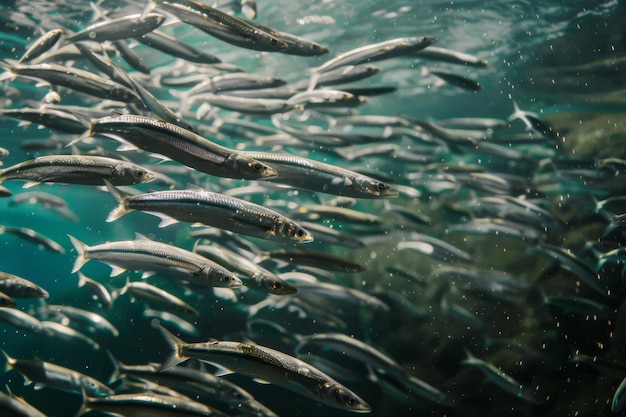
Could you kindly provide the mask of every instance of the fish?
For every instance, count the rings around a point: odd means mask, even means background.
[[[125,103],[136,102],[140,101],[139,97],[131,90],[125,86],[87,71],[76,68],[55,64],[41,63],[43,64],[21,64],[13,66],[9,62],[7,70],[16,75],[44,80],[51,84],[65,87],[91,96],[106,99],[117,100]]]
[[[446,82],[460,88],[471,91],[476,92],[481,91],[483,88],[482,84],[474,80],[459,74],[447,71],[425,68],[425,66],[422,70],[422,74],[425,76],[429,74],[433,75]]]
[[[106,334],[114,338],[119,336],[119,331],[113,324],[100,314],[87,310],[67,305],[48,304],[37,310],[37,316],[43,319],[48,320],[59,319],[63,324],[76,323],[84,326],[91,331],[95,331]]]
[[[166,311],[162,311],[146,308],[142,313],[144,317],[149,318],[153,320],[155,319],[159,320],[159,322],[168,324],[175,327],[178,332],[185,333],[194,336],[198,336],[200,332],[195,325],[183,319],[172,313]]]
[[[8,307],[0,307],[0,322],[9,324],[14,327],[23,331],[38,334],[49,334],[49,331],[45,329],[39,320],[31,315],[21,310]]]
[[[413,240],[403,240],[396,245],[396,250],[411,250],[444,262],[453,263],[458,262],[473,263],[474,260],[470,254],[444,241],[428,235],[414,233],[411,235]]]
[[[230,269],[243,275],[244,282],[247,287],[270,294],[283,295],[294,294],[298,291],[293,285],[278,276],[272,272],[258,265],[248,258],[226,248],[215,245],[195,245],[194,251]]]
[[[250,151],[244,151],[243,154],[267,164],[275,170],[277,176],[267,179],[267,181],[280,183],[315,191],[356,198],[394,198],[398,196],[398,192],[391,186],[368,176],[341,167],[310,159],[288,154]]]
[[[176,221],[184,221],[209,225],[247,235],[269,240],[284,242],[305,243],[314,240],[309,232],[295,222],[277,212],[249,202],[222,194],[200,189],[160,191],[132,196],[125,195],[109,184],[109,189],[112,195],[119,204],[107,217],[107,221],[113,221],[132,210],[140,210],[153,213],[161,213],[165,217],[159,226],[165,226]]]
[[[50,49],[57,43],[63,34],[63,29],[53,29],[43,34],[39,39],[35,40],[25,53],[21,57],[18,62],[20,64],[24,62],[32,60],[36,58]]]
[[[145,183],[156,179],[156,174],[136,164],[105,157],[81,155],[47,155],[24,161],[0,171],[0,183],[9,180],[24,180],[34,184],[44,182],[65,183],[87,185],[103,185],[105,179],[116,185],[129,185]]]
[[[296,356],[307,351],[307,347],[320,347],[324,349],[337,352],[350,358],[363,363],[370,367],[387,371],[395,371],[402,372],[402,366],[388,355],[370,345],[352,337],[339,333],[319,333],[312,335],[300,335],[296,337],[298,344],[295,349]]]
[[[203,64],[214,64],[222,62],[219,58],[201,49],[196,48],[166,33],[156,30],[142,35],[134,37],[134,39],[150,47],[165,53],[185,60],[191,62]]]
[[[78,271],[77,273],[79,278],[78,283],[78,287],[87,286],[91,291],[94,296],[100,303],[101,307],[105,310],[111,310],[113,306],[113,297],[111,293],[104,285],[99,282],[92,279],[83,274],[82,272]]]
[[[76,346],[88,348],[95,351],[100,349],[100,345],[93,339],[72,328],[53,321],[42,321],[42,326],[49,337],[56,341],[67,342]]]
[[[436,46],[429,46],[429,47],[415,52],[414,55],[419,58],[468,66],[477,67],[485,67],[489,65],[487,61],[471,55],[450,49]]]
[[[206,343],[186,343],[181,340],[162,327],[157,327],[173,354],[162,364],[162,369],[167,370],[176,364],[188,359],[193,358],[216,363],[233,371],[264,380],[305,396],[329,406],[357,413],[367,413],[372,412],[370,406],[354,393],[329,376],[298,359],[279,351],[262,346],[236,342],[220,341],[210,341]]]
[[[112,42],[115,47],[119,52],[122,58],[134,69],[144,74],[150,74],[150,69],[140,56],[131,48],[125,40],[120,39]]]
[[[276,176],[275,170],[267,165],[234,151],[212,142],[192,132],[167,122],[145,116],[129,115],[119,115],[93,120],[88,136],[96,134],[110,135],[120,137],[138,147],[147,151],[161,154],[197,170],[208,174],[232,178],[247,179],[266,179]]]
[[[5,293],[1,291],[0,292],[0,307],[15,307],[17,304],[10,296]]]
[[[339,67],[349,65],[356,65],[378,61],[414,53],[431,45],[438,40],[433,37],[411,37],[407,38],[397,38],[356,48],[352,50],[342,53],[316,68],[315,72],[320,74]]]
[[[0,391],[0,412],[4,415],[15,417],[45,417],[47,416],[21,398],[13,395],[9,395]]]
[[[6,352],[2,350],[6,363],[7,369],[14,369],[20,372],[29,382],[41,386],[49,387],[70,392],[85,392],[91,395],[101,397],[107,396],[113,394],[113,390],[108,387],[103,383],[94,378],[76,371],[48,362],[37,360],[16,359],[9,356]]]
[[[78,415],[82,416],[93,411],[112,413],[119,415],[127,415],[165,417],[179,416],[190,417],[223,417],[227,415],[200,403],[183,398],[147,392],[134,394],[116,394],[101,398],[84,397],[84,402]]]
[[[77,117],[70,113],[55,109],[46,107],[38,108],[6,109],[0,109],[0,115],[21,120],[28,124],[32,123],[41,126],[45,126],[58,131],[67,133],[80,134],[88,127]]]
[[[300,266],[309,266],[335,272],[348,272],[355,273],[365,271],[365,268],[360,264],[349,259],[334,254],[321,251],[307,249],[293,248],[281,248],[270,251],[261,253],[259,259],[279,259]]]
[[[47,250],[60,254],[65,254],[65,249],[58,242],[32,229],[24,227],[13,227],[0,225],[0,234],[7,233],[11,234],[20,238],[31,242]]]
[[[462,364],[474,367],[481,371],[488,379],[504,391],[516,397],[532,404],[538,404],[539,402],[532,388],[524,385],[520,383],[510,376],[492,364],[473,356],[469,351],[466,351],[467,358],[461,361]]]
[[[81,41],[90,40],[101,42],[104,41],[111,41],[138,36],[148,33],[157,28],[164,22],[166,16],[156,13],[149,13],[147,14],[133,14],[114,19],[108,19],[95,23],[72,35],[66,37],[65,41],[69,43],[73,43]]]
[[[219,10],[204,4],[188,0],[156,0],[158,6],[177,16],[180,20],[194,26],[208,34],[233,45],[254,50],[272,52],[280,51],[288,47],[287,43],[258,28],[244,20],[224,13]]]
[[[116,276],[128,269],[141,270],[149,274],[154,272],[179,278],[199,284],[231,288],[241,286],[242,282],[239,278],[219,265],[201,256],[178,247],[158,242],[142,237],[135,240],[110,242],[89,247],[71,235],[69,237],[77,253],[76,260],[72,272],[77,272],[89,260],[94,259],[108,264],[112,267],[111,276]]]
[[[128,293],[130,294],[136,299],[144,301],[151,305],[158,306],[174,311],[195,316],[199,316],[200,314],[197,310],[181,299],[166,291],[156,286],[143,282],[132,282],[128,281],[117,293],[121,295]]]
[[[45,289],[27,279],[2,271],[0,274],[0,291],[14,298],[49,298],[49,293]]]

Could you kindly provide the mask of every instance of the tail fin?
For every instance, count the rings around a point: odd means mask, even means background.
[[[163,362],[160,367],[159,371],[164,371],[188,359],[181,355],[182,346],[186,343],[180,339],[159,324],[157,319],[152,321],[152,326],[158,330],[162,335],[172,351],[170,357]]]
[[[77,257],[71,273],[75,273],[81,269],[81,268],[88,260],[85,255],[85,250],[89,247],[74,237],[68,234],[68,238],[69,237],[77,253]]]
[[[109,191],[112,196],[119,205],[111,211],[108,216],[106,220],[107,222],[111,222],[116,220],[132,210],[127,208],[126,203],[126,195],[113,185],[113,184],[106,180],[104,180],[105,184]]]
[[[4,372],[6,372],[12,369],[14,364],[16,363],[16,359],[12,358],[2,349],[0,349],[0,351],[4,357],[6,362],[4,368]]]

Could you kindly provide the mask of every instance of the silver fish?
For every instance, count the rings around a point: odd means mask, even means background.
[[[194,26],[208,34],[231,44],[249,49],[273,52],[280,51],[287,48],[287,43],[239,18],[227,14],[202,3],[186,0],[156,0],[159,6],[175,15],[181,20]]]
[[[135,38],[136,40],[148,46],[163,52],[190,62],[206,64],[210,64],[221,63],[220,59],[210,54],[203,50],[194,47],[175,38],[175,37],[159,31],[154,31]]]
[[[113,391],[104,384],[94,378],[76,371],[51,363],[38,360],[33,360],[15,359],[8,356],[6,352],[1,351],[5,358],[9,369],[14,369],[18,371],[31,381],[39,386],[44,386],[58,389],[66,391],[79,393],[83,391],[89,394],[102,397],[113,394]]]
[[[112,135],[123,139],[142,149],[166,156],[183,164],[209,174],[226,177],[245,179],[266,179],[277,175],[275,170],[267,165],[246,156],[240,153],[214,143],[192,132],[170,123],[149,117],[132,115],[119,115],[94,120],[91,125],[89,136],[96,134]]]
[[[72,35],[67,37],[66,41],[71,43],[86,40],[94,40],[99,42],[110,41],[132,37],[140,36],[157,28],[164,22],[165,18],[163,15],[155,13],[144,14],[134,14],[115,19],[102,21],[95,23]]]
[[[19,238],[29,241],[43,248],[59,254],[64,254],[65,250],[59,243],[44,235],[32,229],[24,227],[13,227],[0,225],[0,234],[4,233],[8,233],[18,237]]]
[[[121,295],[128,293],[137,299],[172,310],[195,316],[199,316],[199,312],[187,303],[179,298],[160,288],[145,282],[127,282],[124,287],[117,292]]]
[[[47,155],[28,160],[12,166],[0,171],[0,183],[6,180],[24,180],[36,183],[45,182],[54,182],[89,185],[103,185],[104,178],[116,185],[128,185],[144,183],[156,179],[156,174],[136,164],[105,157],[82,155]]]
[[[49,294],[46,290],[35,284],[29,280],[23,278],[6,272],[0,272],[0,291],[12,297],[19,298],[48,298]]]
[[[87,71],[55,64],[50,64],[44,63],[30,65],[22,64],[7,67],[9,71],[17,75],[35,78],[44,80],[53,85],[58,85],[96,97],[120,101],[127,103],[139,101],[139,97],[134,92],[125,86],[108,79],[98,76]]]
[[[63,34],[63,29],[54,29],[46,33],[32,44],[20,59],[18,63],[22,63],[36,58],[50,49],[54,46]]]
[[[8,395],[3,392],[0,392],[0,412],[2,415],[6,415],[14,417],[47,417],[45,415],[21,398],[12,395]]]
[[[205,245],[196,245],[194,251],[225,266],[231,270],[238,272],[246,276],[243,279],[246,286],[271,294],[283,295],[290,294],[297,292],[296,288],[288,282],[282,279],[270,271],[258,265],[248,258],[225,248],[214,245],[209,246]]]
[[[161,365],[163,370],[168,369],[177,364],[190,358],[194,358],[215,363],[233,371],[268,381],[327,405],[348,411],[368,414],[371,410],[368,404],[351,391],[329,376],[298,359],[273,349],[262,346],[236,342],[220,341],[215,341],[204,343],[186,343],[176,337],[162,327],[158,328],[172,351],[171,357]]]
[[[177,247],[143,238],[131,241],[116,241],[93,246],[88,246],[69,235],[77,253],[77,258],[72,272],[78,271],[87,262],[92,259],[98,260],[106,263],[112,267],[112,276],[118,275],[128,269],[135,270],[142,270],[148,273],[155,272],[176,277],[204,285],[226,287],[237,287],[242,285],[241,280],[233,274],[215,263],[201,256]]]
[[[492,364],[475,357],[468,351],[466,351],[467,357],[468,358],[461,361],[462,364],[472,366],[484,373],[488,380],[494,383],[505,391],[516,397],[533,404],[539,403],[532,389],[520,383],[502,371]]]
[[[82,272],[78,271],[78,287],[87,286],[91,291],[95,298],[97,298],[101,305],[104,310],[110,310],[113,305],[113,297],[108,289],[104,285],[99,282],[92,279],[84,275]]]
[[[283,153],[260,152],[250,151],[243,154],[270,165],[277,173],[276,177],[267,179],[268,181],[286,184],[304,189],[357,198],[391,198],[399,196],[397,191],[388,185],[371,177],[337,166],[310,159]]]

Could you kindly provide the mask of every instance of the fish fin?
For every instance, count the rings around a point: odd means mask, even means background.
[[[66,144],[65,147],[70,147],[75,145],[93,136],[92,128],[88,128],[90,129],[87,129],[81,134]]]
[[[172,217],[162,213],[158,212],[145,211],[145,213],[150,214],[157,217],[161,219],[161,221],[158,226],[159,228],[163,228],[179,222],[178,220]]]
[[[30,181],[26,183],[25,183],[22,188],[26,189],[31,188],[40,184],[42,183],[40,182],[34,181]]]
[[[87,277],[79,271],[77,271],[78,273],[78,286],[79,288],[82,287],[87,284]]]
[[[111,268],[110,277],[115,277],[122,274],[122,273],[126,272],[127,269],[114,265],[110,265]]]
[[[135,232],[135,239],[138,240],[143,240],[152,241],[152,239],[151,239],[145,235],[138,232]]]
[[[158,165],[162,163],[172,161],[172,159],[166,156],[160,154],[154,153],[149,153],[148,155],[151,157],[160,160],[155,164]]]
[[[127,275],[125,285],[120,289],[117,291],[118,295],[124,295],[128,290],[130,282],[130,277],[128,276]]]
[[[16,363],[16,359],[15,359],[11,357],[2,349],[0,349],[0,351],[5,360],[4,372],[8,372],[9,370],[13,369],[14,364]]]
[[[80,268],[89,260],[85,256],[85,251],[88,247],[88,246],[74,237],[68,234],[68,236],[75,249],[77,253],[77,257],[72,270],[72,274],[80,270]]]
[[[227,375],[233,374],[234,373],[233,371],[218,364],[214,363],[211,364],[213,365],[217,368],[215,372],[213,372],[214,375],[220,377]]]
[[[180,353],[181,349],[185,342],[180,339],[159,324],[157,320],[152,320],[152,327],[158,330],[161,334],[172,351],[170,357],[165,360],[160,366],[159,371],[164,371],[171,368],[176,365],[186,360],[187,358],[182,357]]]
[[[144,271],[141,276],[141,279],[146,279],[150,277],[155,275],[156,273],[152,271]]]
[[[104,181],[107,188],[112,196],[119,205],[111,211],[106,219],[106,222],[111,222],[116,220],[132,210],[126,207],[126,195],[106,179]]]
[[[268,381],[258,378],[254,378],[253,381],[259,384],[265,385],[269,385],[272,383]]]

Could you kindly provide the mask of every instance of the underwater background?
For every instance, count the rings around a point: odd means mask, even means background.
[[[332,333],[348,335],[388,355],[404,369],[404,377],[422,380],[429,386],[389,385],[368,364],[348,353],[317,347],[329,374],[369,404],[372,416],[596,416],[625,414],[621,398],[626,372],[626,313],[624,305],[624,200],[626,79],[624,75],[626,9],[623,1],[452,1],[258,1],[253,20],[238,1],[209,4],[238,17],[319,43],[330,50],[326,55],[300,56],[242,48],[210,36],[155,5],[166,18],[159,30],[249,73],[280,78],[290,85],[310,79],[313,69],[346,51],[399,37],[436,37],[436,46],[469,54],[489,64],[485,66],[460,65],[408,55],[370,63],[380,71],[368,79],[331,87],[363,97],[359,104],[309,104],[274,115],[247,114],[213,106],[206,112],[185,99],[191,85],[176,85],[174,80],[201,73],[207,78],[226,72],[223,68],[190,63],[131,39],[127,42],[151,70],[148,75],[131,68],[118,52],[107,50],[112,60],[205,137],[231,149],[289,153],[364,173],[399,190],[399,197],[350,200],[351,212],[377,216],[369,225],[335,213],[304,216],[317,206],[334,207],[334,195],[291,187],[263,188],[263,181],[218,178],[138,151],[118,152],[115,141],[100,137],[65,146],[80,135],[37,123],[25,124],[3,113],[5,109],[38,108],[56,90],[59,104],[103,111],[97,118],[116,113],[153,114],[148,110],[11,75],[17,61],[44,32],[59,28],[70,34],[89,26],[103,10],[111,18],[143,12],[144,1],[6,1],[0,5],[0,55],[7,72],[1,83],[0,147],[8,150],[1,169],[47,154],[84,154],[95,149],[117,153],[145,167],[168,173],[174,185],[158,181],[133,187],[144,192],[195,185],[223,193],[254,186],[235,195],[303,221],[313,221],[358,239],[357,248],[318,239],[306,244],[277,243],[245,236],[260,263],[265,251],[297,247],[333,254],[362,266],[358,272],[338,272],[327,266],[263,259],[263,266],[278,274],[302,271],[326,282],[377,298],[385,309],[367,302],[299,299],[318,308],[307,309],[285,300],[294,295],[269,295],[244,288],[217,293],[157,275],[148,281],[178,296],[199,311],[199,316],[181,315],[198,329],[194,336],[168,328],[186,342],[217,340],[250,341],[295,356],[300,335]],[[127,364],[162,363],[172,352],[144,313],[149,304],[122,293],[107,311],[72,271],[77,255],[68,234],[89,245],[135,239],[136,233],[191,251],[197,241],[187,235],[196,228],[184,222],[161,228],[158,218],[136,211],[109,223],[106,218],[117,203],[104,186],[46,183],[23,189],[24,181],[5,180],[2,184],[12,195],[0,199],[0,223],[8,228],[29,228],[62,245],[63,251],[52,250],[17,233],[0,233],[0,271],[26,278],[49,292],[47,299],[17,299],[15,308],[46,321],[46,305],[70,305],[103,315],[120,331],[117,337],[59,318],[64,325],[81,330],[100,344],[98,350],[0,322],[0,346],[11,358],[43,360],[78,371],[107,383],[115,369],[110,355]],[[237,373],[221,377],[238,384],[278,416],[338,416],[350,414],[272,384],[261,384]],[[6,370],[0,383],[48,416],[75,416],[83,404],[82,394],[27,383],[17,370]],[[110,278],[109,266],[92,260],[80,271],[113,290],[141,276],[135,272]],[[72,216],[39,204],[15,203],[18,195],[36,190],[62,198]],[[316,143],[314,138],[285,138],[291,129],[306,133],[359,133],[365,142],[343,139],[334,144]],[[380,125],[337,124],[340,118],[353,115],[403,117],[403,127]],[[457,127],[444,121],[455,118],[487,118],[500,121],[495,127]],[[395,146],[352,158],[336,148],[390,144]],[[58,58],[54,63],[102,74],[78,55]],[[456,141],[415,121],[471,131]],[[438,70],[464,77],[450,82],[433,74]],[[218,233],[202,243],[236,242]],[[490,364],[510,379],[491,377],[484,364]],[[227,415],[241,415],[237,409],[222,407]],[[515,106],[535,116],[514,115]],[[268,300],[267,306],[253,312],[250,307]],[[478,357],[485,362],[474,367],[469,357]]]

